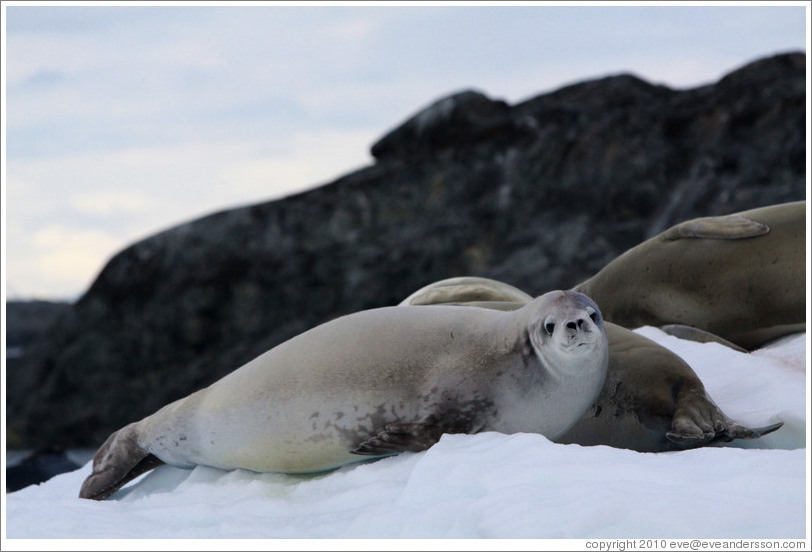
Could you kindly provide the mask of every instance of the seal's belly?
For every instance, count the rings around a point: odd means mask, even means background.
[[[268,397],[260,393],[236,402],[234,396],[211,392],[193,395],[165,416],[159,411],[149,423],[150,441],[141,445],[166,463],[183,467],[206,465],[225,469],[242,468],[262,472],[318,472],[366,459],[350,452],[359,444],[382,430],[386,424],[404,420],[416,420],[421,414],[420,404],[395,397],[390,390],[357,390],[353,393],[315,394],[286,397]]]

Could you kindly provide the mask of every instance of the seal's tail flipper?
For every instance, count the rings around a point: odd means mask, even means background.
[[[93,471],[85,480],[80,491],[79,497],[97,500],[105,499],[128,482],[140,475],[164,463],[138,444],[131,424],[111,435],[95,454],[93,460]]]

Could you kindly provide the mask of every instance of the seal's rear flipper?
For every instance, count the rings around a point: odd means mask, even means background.
[[[79,497],[97,500],[105,499],[128,482],[142,474],[164,463],[138,444],[131,424],[111,435],[95,454],[93,460],[93,471],[85,480],[80,491]]]

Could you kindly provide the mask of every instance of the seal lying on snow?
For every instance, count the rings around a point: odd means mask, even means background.
[[[709,396],[697,375],[680,357],[651,340],[615,324],[604,322],[609,342],[609,367],[605,383],[597,399],[572,428],[553,439],[558,442],[586,445],[606,445],[646,452],[656,452],[700,447],[713,442],[747,438],[756,438],[781,428],[783,422],[756,429],[749,429],[734,422],[724,414]],[[438,305],[442,304],[506,310],[521,308],[532,300],[531,296],[505,283],[484,278],[464,277],[444,280],[428,285],[409,296],[400,306]]]
[[[422,451],[437,442],[443,433],[536,432],[554,439],[568,430],[594,401],[602,387],[608,363],[608,344],[599,309],[588,297],[573,291],[555,291],[544,295],[511,312],[438,306],[417,309],[392,307],[359,312],[320,325],[281,344],[204,389],[168,405],[155,413],[112,434],[94,456],[92,473],[84,482],[79,497],[103,499],[134,477],[162,463],[185,467],[197,465],[279,472],[317,472],[364,459],[358,455],[384,456],[404,451]]]
[[[709,339],[709,332],[746,349],[756,348],[771,340],[793,333],[805,331],[806,288],[805,283],[805,223],[806,203],[802,201],[765,207],[727,216],[700,218],[681,223],[623,253],[592,277],[574,288],[590,297],[599,304],[606,320],[630,328],[648,325],[659,327],[677,336],[703,341]]]

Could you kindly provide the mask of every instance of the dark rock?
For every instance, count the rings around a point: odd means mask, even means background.
[[[515,119],[511,115],[510,107],[503,101],[493,101],[477,91],[465,91],[440,99],[408,120],[374,144],[370,151],[376,159],[383,161],[397,157],[404,158],[420,155],[425,155],[451,148],[457,149],[466,145],[489,140],[496,141],[508,134],[514,134],[520,127],[514,126]]]
[[[57,317],[67,310],[70,306],[68,302],[34,301],[6,301],[6,345],[8,350],[21,354],[24,350],[53,324]]]
[[[377,163],[315,190],[276,201],[216,213],[140,241],[113,257],[86,293],[8,374],[8,433],[17,447],[56,443],[73,446],[97,446],[112,431],[210,383],[269,348],[317,324],[349,312],[397,303],[422,285],[450,276],[473,275],[497,278],[532,293],[571,287],[593,274],[621,252],[678,221],[805,198],[805,56],[799,53],[775,56],[744,66],[715,84],[683,91],[653,85],[626,74],[573,85],[512,106],[475,92],[462,92],[437,102],[382,138],[372,149]]]
[[[15,465],[6,468],[6,479],[5,484],[6,492],[13,492],[24,488],[28,486],[44,482],[58,474],[76,470],[81,466],[70,459],[59,445],[34,452]]]

